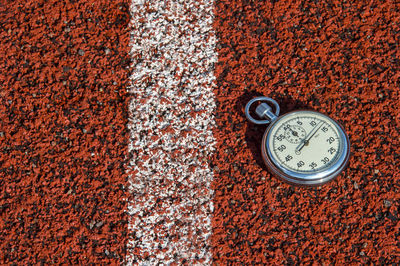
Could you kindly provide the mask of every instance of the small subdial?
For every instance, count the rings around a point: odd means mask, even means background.
[[[305,138],[306,134],[306,132],[301,126],[295,125],[287,125],[285,131],[285,138],[291,143],[296,144],[298,143]]]

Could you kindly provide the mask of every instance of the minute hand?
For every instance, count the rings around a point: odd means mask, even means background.
[[[324,123],[322,120],[317,126],[312,129],[312,130],[305,138],[296,148],[295,151],[301,151],[301,150],[309,141],[316,133],[322,126]]]

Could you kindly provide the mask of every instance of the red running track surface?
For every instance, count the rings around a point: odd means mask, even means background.
[[[124,188],[127,182],[126,170],[129,133],[127,129],[129,99],[126,89],[129,83],[127,69],[129,58],[129,1],[93,1],[3,1],[0,5],[0,133],[0,264],[78,264],[118,262],[124,259],[127,234],[127,218],[124,214],[127,194]]]
[[[213,260],[217,264],[255,264],[332,263],[343,264],[376,263],[383,264],[400,263],[399,133],[400,129],[399,101],[400,71],[400,6],[393,1],[347,3],[333,0],[330,4],[311,1],[233,1],[216,1],[214,27],[218,38],[217,49],[219,60],[215,67],[217,108],[215,112],[217,127],[214,132],[217,142],[217,150],[212,161],[214,172]],[[129,219],[125,213],[129,196],[127,170],[129,133],[127,128],[129,96],[126,89],[129,85],[129,1],[94,1],[3,1],[0,5],[0,258],[1,264],[56,263],[80,264],[121,263],[126,256]],[[352,155],[349,166],[336,180],[322,187],[309,189],[289,186],[274,178],[264,167],[260,153],[261,138],[265,128],[252,125],[245,120],[243,110],[247,101],[258,94],[272,97],[279,102],[283,113],[300,108],[308,108],[328,114],[342,123],[348,132],[352,146]]]
[[[322,1],[234,1],[217,1],[214,22],[219,42],[217,50],[220,58],[215,71],[217,79],[217,129],[215,133],[218,140],[215,162],[216,175],[214,182],[215,195],[214,204],[213,233],[214,259],[217,264],[257,263],[272,264],[315,263],[319,264],[332,263],[342,264],[375,263],[387,264],[400,261],[400,193],[400,159],[399,155],[400,109],[399,101],[400,93],[400,5],[392,1],[381,2],[373,1],[369,4],[333,1],[329,4]],[[243,109],[248,100],[260,94],[274,98],[279,102],[283,113],[298,109],[311,109],[328,114],[342,123],[350,136],[352,155],[348,169],[334,181],[320,188],[299,188],[284,184],[273,177],[265,169],[260,152],[260,143],[265,127],[252,125],[245,120]]]

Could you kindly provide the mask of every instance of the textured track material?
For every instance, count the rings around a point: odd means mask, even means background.
[[[127,183],[126,167],[127,163],[129,134],[126,127],[128,120],[128,89],[129,31],[129,3],[122,1],[100,1],[3,1],[0,5],[0,210],[0,264],[61,264],[116,263],[125,259],[128,219],[125,214],[127,193],[123,190]]]
[[[135,0],[132,5],[132,54],[133,60],[132,89],[133,97],[130,108],[131,112],[131,143],[133,175],[131,181],[132,202],[129,206],[129,213],[132,217],[130,224],[130,230],[135,233],[129,244],[130,256],[127,261],[141,265],[153,265],[174,263],[209,264],[212,259],[209,240],[211,232],[212,196],[211,185],[213,174],[209,167],[210,154],[214,150],[215,140],[212,135],[214,120],[213,112],[215,108],[214,96],[212,91],[214,82],[213,66],[217,59],[215,52],[215,36],[212,31],[213,1],[162,1],[146,2]]]
[[[255,263],[279,264],[284,263],[335,263],[340,264],[373,262],[387,264],[400,261],[400,230],[399,158],[400,107],[399,102],[400,14],[399,5],[389,1],[366,4],[334,1],[330,4],[320,1],[234,1],[219,1],[216,5],[215,27],[218,39],[217,50],[220,59],[215,71],[217,78],[217,129],[215,133],[218,152],[215,156],[215,210],[213,222],[214,259],[217,264],[240,263],[248,264]],[[292,187],[277,180],[264,167],[260,153],[260,142],[265,128],[252,125],[245,120],[243,110],[246,102],[257,95],[272,97],[280,103],[283,113],[296,109],[313,109],[330,115],[343,123],[350,136],[353,154],[348,169],[335,181],[320,188],[309,189]]]
[[[210,1],[119,0],[0,1],[0,265],[51,264],[94,265],[127,263],[208,263],[212,261],[217,265],[338,264],[400,264],[400,5],[394,1],[216,1],[213,6]],[[287,185],[273,177],[265,168],[260,153],[260,144],[265,127],[252,125],[246,121],[243,111],[248,100],[260,94],[271,97],[279,102],[283,113],[298,109],[313,109],[327,114],[340,121],[349,133],[352,149],[349,167],[334,181],[320,188],[300,188]],[[148,6],[141,20],[132,22],[138,32],[160,33],[148,39],[158,41],[159,47],[142,39],[144,47],[130,47],[130,7],[132,3]],[[139,79],[136,70],[150,65],[157,67],[147,80]],[[134,112],[145,103],[154,114]],[[162,168],[157,176],[145,172],[158,167]],[[172,114],[162,113],[165,106],[176,110]],[[149,17],[155,28],[140,28],[148,25]],[[172,84],[177,93],[165,89]],[[179,38],[168,39],[173,31]],[[182,177],[180,184],[169,181]],[[185,49],[188,42],[197,48]],[[158,65],[168,59],[171,65]],[[154,202],[143,196],[154,195]],[[215,150],[212,161],[206,159]],[[134,68],[129,68],[131,55]],[[163,82],[154,84],[156,77]]]

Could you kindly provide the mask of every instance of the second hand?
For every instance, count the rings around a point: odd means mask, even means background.
[[[305,138],[300,144],[296,147],[295,152],[300,152],[304,146],[308,145],[310,140],[322,126],[324,123],[322,120]]]

